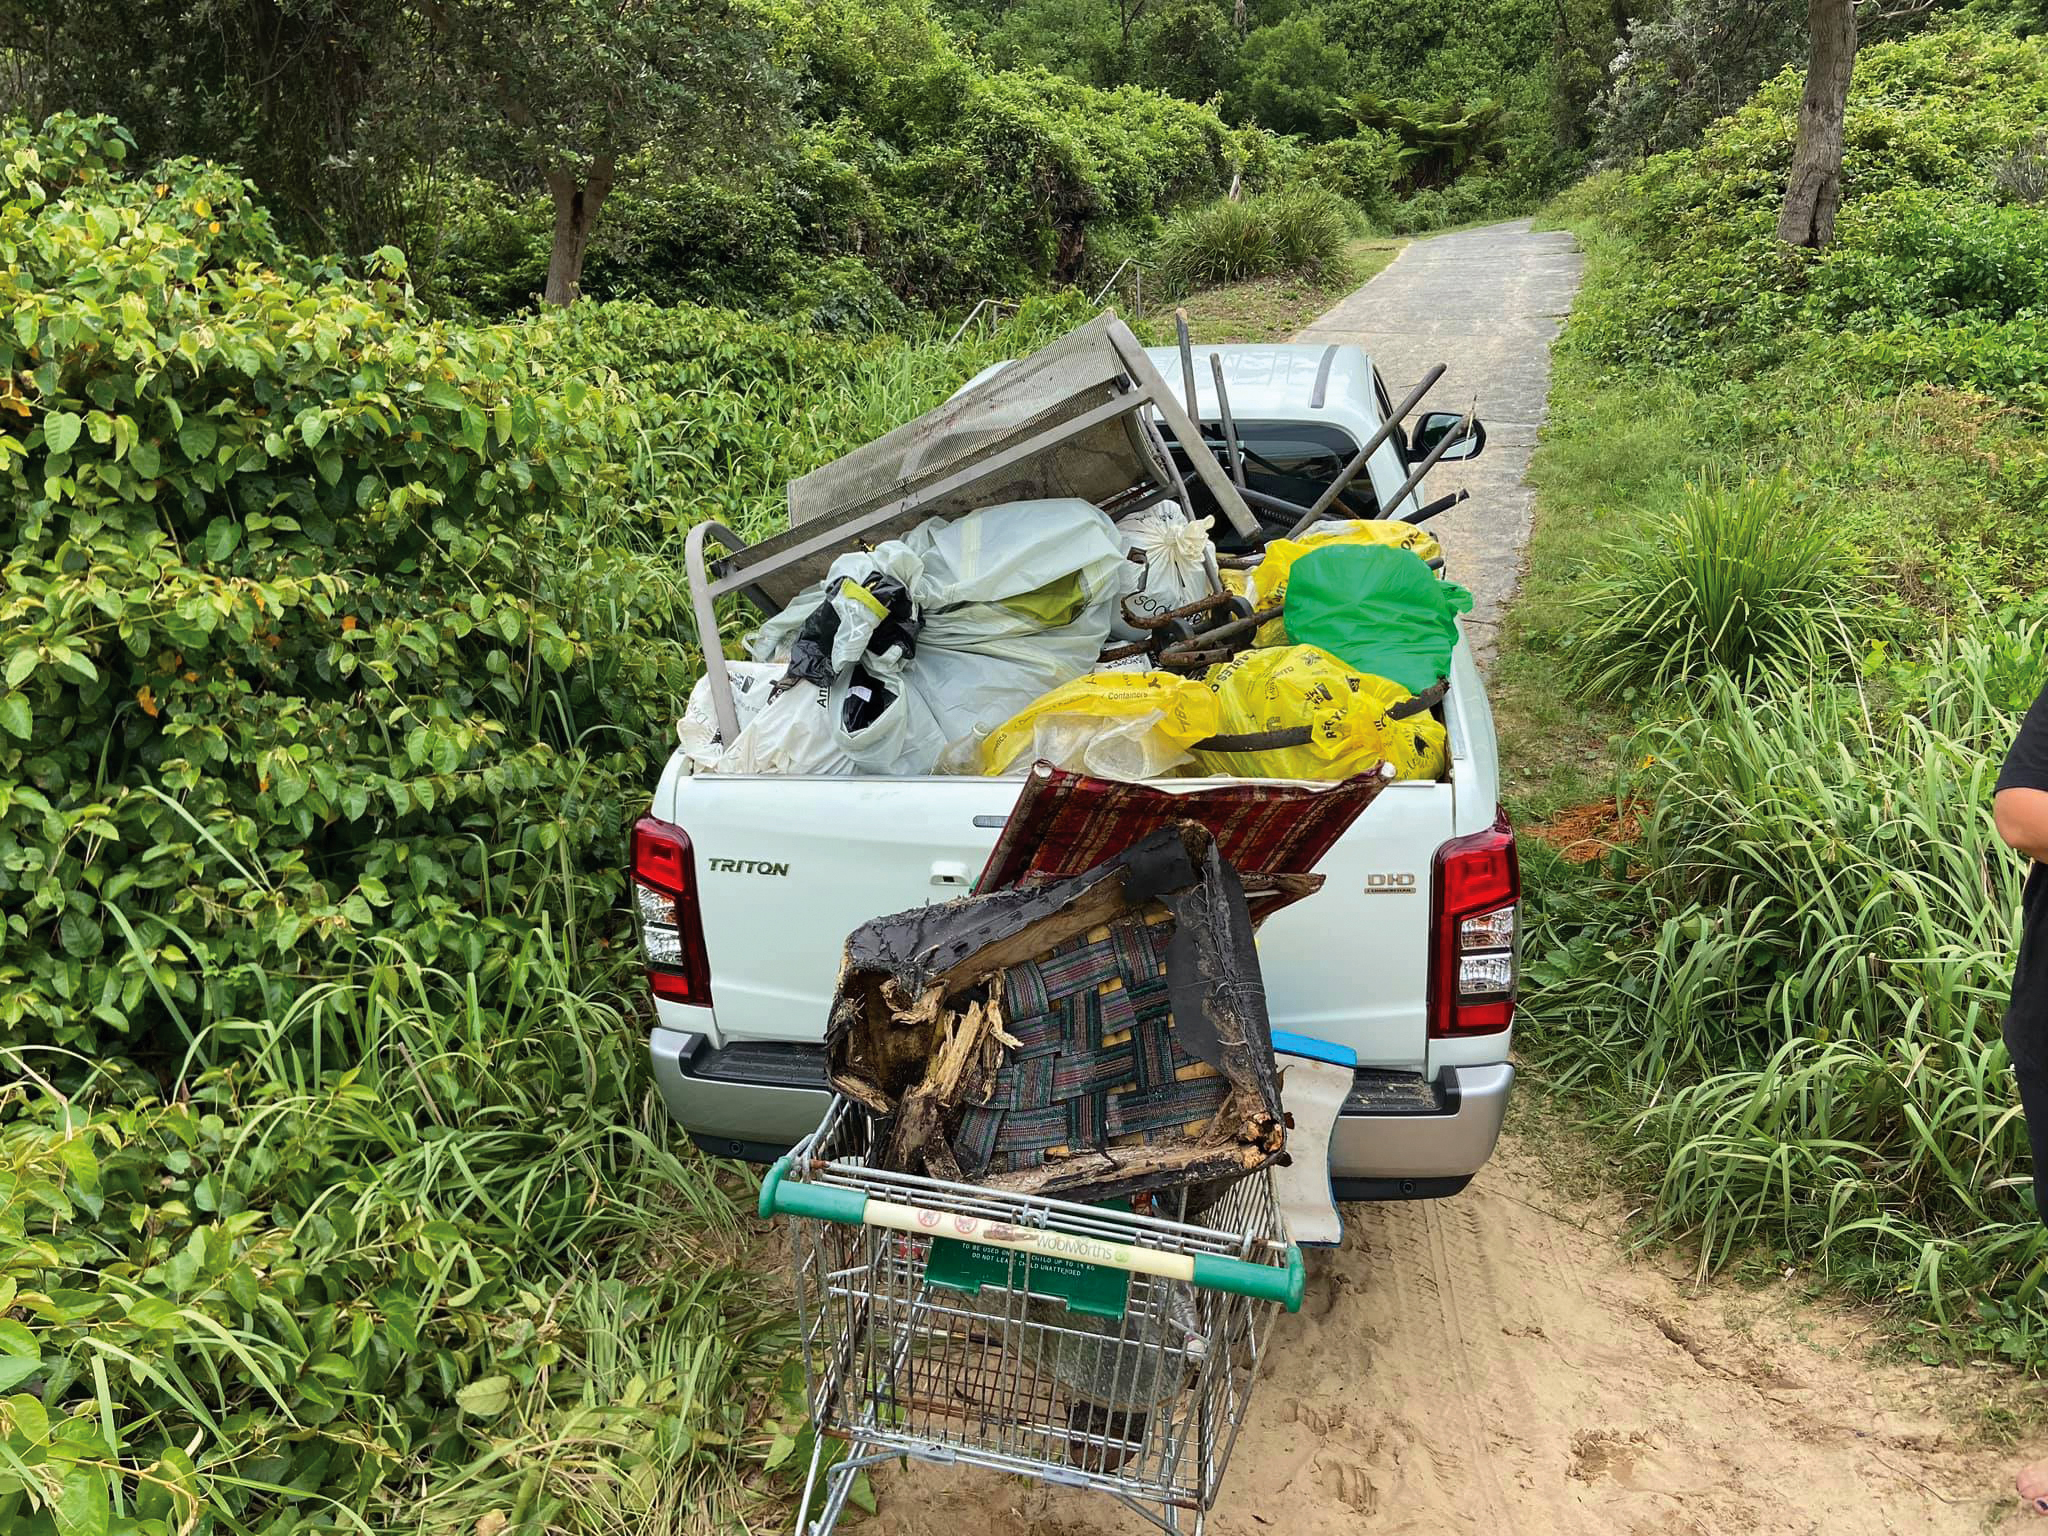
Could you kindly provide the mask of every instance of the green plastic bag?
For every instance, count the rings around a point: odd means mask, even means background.
[[[1284,602],[1284,625],[1290,641],[1319,648],[1361,672],[1393,680],[1417,694],[1446,677],[1458,636],[1455,615],[1472,609],[1469,590],[1439,579],[1422,558],[1407,550],[1385,546],[1349,544],[1321,548],[1299,559],[1292,568]]]

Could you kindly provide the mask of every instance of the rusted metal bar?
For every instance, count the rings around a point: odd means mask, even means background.
[[[1354,455],[1318,500],[1289,531],[1288,537],[1297,538],[1326,512],[1366,464],[1371,455],[1382,445],[1447,370],[1447,365],[1440,363],[1433,367]],[[1385,509],[1398,504],[1398,496],[1388,503],[1375,503]]]
[[[1236,596],[1226,591],[1206,595],[1178,608],[1160,614],[1142,617],[1131,613],[1128,607],[1129,599],[1125,599],[1122,608],[1122,615],[1126,622],[1141,630],[1152,631],[1165,628],[1177,620],[1200,617],[1218,608],[1228,606]]]
[[[1429,470],[1435,466],[1452,446],[1456,446],[1471,429],[1475,413],[1469,409],[1458,425],[1435,444],[1423,461],[1412,469],[1407,479],[1386,504],[1389,510],[1396,508],[1420,483]],[[1427,513],[1432,516],[1444,508],[1434,504]]]
[[[1212,352],[1209,359],[1216,393],[1220,419],[1225,438],[1233,480],[1242,491],[1246,486],[1245,471],[1233,416],[1229,401],[1220,354]]]

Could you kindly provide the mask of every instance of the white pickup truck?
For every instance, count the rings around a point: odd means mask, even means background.
[[[655,1076],[669,1113],[710,1153],[762,1161],[780,1153],[817,1124],[828,1098],[822,1035],[847,933],[878,915],[964,894],[972,887],[1020,791],[1017,778],[697,774],[679,751],[659,779],[650,813],[633,829],[633,866],[658,1020],[649,1038]],[[1259,933],[1272,1027],[1338,1042],[1357,1052],[1356,1081],[1332,1138],[1331,1177],[1341,1200],[1452,1196],[1492,1155],[1514,1077],[1509,1058],[1516,978],[1519,878],[1513,834],[1501,809],[1494,721],[1469,644],[1460,639],[1439,711],[1448,731],[1449,769],[1443,780],[1390,785],[1321,861],[1322,891],[1274,916]],[[1218,348],[1251,487],[1297,502],[1311,501],[1393,409],[1372,361],[1355,346],[1261,345]],[[1411,516],[1427,503],[1422,487],[1391,507],[1418,448],[1394,431],[1341,504],[1359,515]],[[1178,373],[1177,351],[1151,354],[1161,374]],[[1172,779],[1167,790],[1213,785],[1216,780]],[[1221,415],[1204,395],[1199,416]]]

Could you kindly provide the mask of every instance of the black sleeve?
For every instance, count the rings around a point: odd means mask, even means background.
[[[2048,791],[2048,688],[2044,688],[2025,716],[2015,741],[2004,763],[1996,784],[1996,790],[2021,789]]]

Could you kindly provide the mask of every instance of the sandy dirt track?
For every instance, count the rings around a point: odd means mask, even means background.
[[[1303,1312],[1280,1319],[1210,1530],[1221,1536],[1321,1536],[1469,1531],[1544,1536],[1817,1536],[2048,1529],[2015,1509],[2008,1493],[2012,1457],[1972,1443],[1966,1410],[1988,1373],[1873,1363],[1854,1317],[1724,1283],[1697,1292],[1668,1263],[1625,1256],[1620,1209],[1609,1199],[1572,1200],[1513,1137],[1467,1191],[1451,1201],[1348,1207],[1345,1246],[1316,1256]],[[1084,1532],[1140,1533],[1152,1528],[1101,1495],[1054,1490],[1001,1474],[913,1465],[876,1476],[880,1515],[862,1527],[874,1536],[1077,1536]]]

